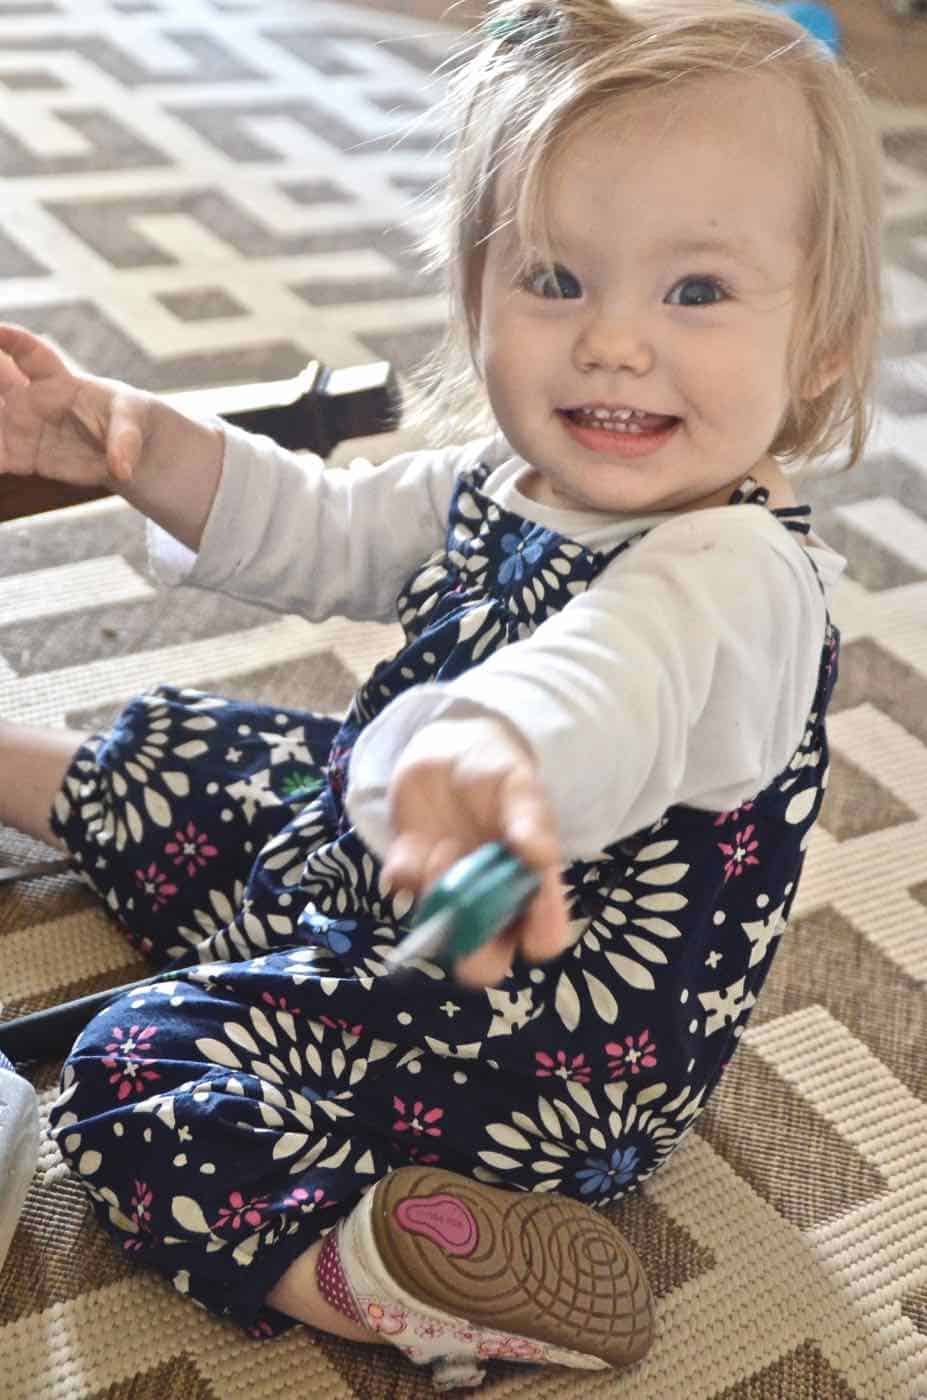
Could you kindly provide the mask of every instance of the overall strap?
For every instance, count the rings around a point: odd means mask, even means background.
[[[811,507],[807,504],[769,509],[769,489],[761,486],[751,477],[747,477],[739,487],[732,493],[729,503],[733,505],[744,504],[755,504],[766,508],[785,528],[793,533],[806,537],[810,532]],[[818,567],[810,553],[805,552],[805,556],[812,567],[819,585],[824,592],[823,585]]]

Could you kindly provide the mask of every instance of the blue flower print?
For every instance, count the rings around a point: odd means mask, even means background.
[[[617,1186],[624,1185],[636,1175],[638,1167],[638,1152],[636,1148],[630,1147],[625,1149],[616,1148],[607,1159],[603,1157],[591,1157],[587,1159],[587,1166],[576,1173],[577,1179],[583,1183],[579,1187],[581,1195],[604,1194]]]
[[[526,521],[521,526],[517,534],[509,532],[503,535],[500,542],[503,553],[507,556],[503,561],[498,572],[499,582],[506,584],[523,579],[526,563],[532,565],[537,563],[543,554],[543,536],[545,532],[537,526]]]
[[[355,920],[345,919],[332,919],[317,914],[314,919],[314,936],[310,941],[324,946],[337,956],[341,957],[350,952],[352,945],[352,935],[356,932],[357,924]]]

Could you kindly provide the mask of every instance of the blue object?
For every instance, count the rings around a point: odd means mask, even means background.
[[[812,3],[783,3],[776,6],[801,25],[835,54],[839,53],[840,28],[836,18],[829,8],[823,5]]]

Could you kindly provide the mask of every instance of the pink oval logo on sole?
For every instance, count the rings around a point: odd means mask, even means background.
[[[395,1209],[394,1216],[399,1227],[411,1233],[421,1235],[429,1239],[447,1254],[465,1256],[473,1252],[478,1242],[479,1235],[476,1220],[468,1208],[459,1200],[449,1195],[440,1194],[434,1196],[404,1199]]]

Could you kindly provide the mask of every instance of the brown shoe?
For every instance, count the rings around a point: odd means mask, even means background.
[[[362,1320],[419,1364],[433,1363],[437,1388],[478,1384],[485,1374],[478,1364],[492,1358],[593,1369],[627,1366],[641,1359],[653,1338],[653,1305],[650,1289],[635,1252],[601,1213],[568,1198],[544,1193],[524,1193],[488,1186],[442,1168],[409,1166],[395,1171],[377,1184],[339,1227],[339,1254],[344,1275]]]

